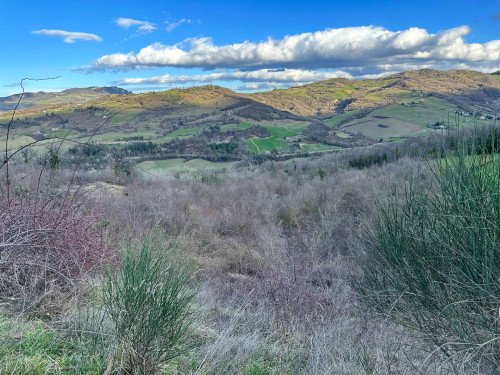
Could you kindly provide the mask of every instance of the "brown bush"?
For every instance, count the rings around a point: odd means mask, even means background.
[[[74,296],[78,289],[78,283],[83,277],[110,258],[112,251],[104,239],[103,232],[99,227],[102,214],[92,208],[90,202],[73,194],[65,199],[38,196],[34,199],[17,195],[8,200],[4,196],[0,203],[0,299],[14,303],[16,308],[25,312],[36,311],[51,314],[60,311],[65,297]],[[56,296],[58,300],[51,304]]]

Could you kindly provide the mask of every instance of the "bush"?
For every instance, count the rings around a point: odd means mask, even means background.
[[[16,194],[8,199],[4,196],[0,196],[0,299],[15,304],[18,309],[28,313],[37,309],[37,313],[51,314],[59,312],[62,305],[60,300],[53,304],[49,303],[57,297],[70,296],[77,291],[78,281],[113,254],[103,238],[102,233],[97,226],[101,219],[99,212],[93,210],[91,204],[73,194],[66,198],[39,195],[35,198]]]
[[[136,250],[135,244],[130,244],[125,247],[121,266],[117,271],[108,271],[103,284],[103,308],[113,327],[113,334],[116,344],[114,363],[118,364],[120,372],[124,374],[156,374],[163,364],[189,350],[192,346],[184,341],[190,324],[191,304],[195,294],[189,286],[190,276],[171,256],[172,252],[164,249],[159,242],[154,239],[152,234],[143,241]]]
[[[431,168],[431,181],[423,185],[414,178],[409,181],[401,197],[390,199],[388,203],[381,204],[378,216],[368,235],[366,257],[360,262],[364,270],[364,280],[358,287],[370,304],[387,313],[423,336],[450,358],[460,352],[464,367],[475,365],[481,372],[496,367],[500,360],[500,327],[499,322],[500,288],[500,158],[498,154],[467,155],[473,147],[462,142],[457,153],[447,155]]]

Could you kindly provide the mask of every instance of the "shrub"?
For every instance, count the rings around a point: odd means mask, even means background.
[[[189,286],[190,276],[171,256],[172,252],[164,249],[154,237],[153,233],[135,248],[135,243],[125,246],[121,267],[116,271],[108,271],[103,284],[103,308],[113,327],[113,335],[117,346],[114,361],[119,367],[119,371],[124,374],[156,374],[164,363],[184,353],[192,347],[184,340],[189,327],[191,312],[191,303],[195,294]]]
[[[359,289],[370,303],[420,333],[450,358],[460,352],[464,367],[475,365],[481,372],[496,367],[500,358],[500,331],[499,327],[500,283],[500,158],[498,154],[466,156],[473,147],[462,141],[457,153],[447,155],[432,167],[431,181],[424,186],[414,178],[408,181],[402,196],[380,205],[378,216],[367,237],[367,253],[361,264],[364,269],[364,280]]]
[[[111,256],[111,251],[104,241],[101,230],[96,226],[101,220],[100,213],[93,209],[90,203],[74,195],[66,199],[60,197],[39,195],[35,199],[21,195],[14,195],[8,200],[4,195],[0,201],[0,298],[14,303],[18,309],[27,312],[37,310],[41,313],[55,313],[61,309],[61,300],[52,305],[48,302],[56,298],[71,295],[77,290],[78,281]]]

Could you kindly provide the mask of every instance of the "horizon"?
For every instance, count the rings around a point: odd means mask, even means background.
[[[212,84],[240,92],[252,92],[299,86],[332,78],[373,79],[401,72],[428,68],[443,71],[462,69],[490,73],[500,70],[500,40],[495,30],[500,29],[500,7],[485,1],[424,1],[418,4],[402,4],[396,1],[359,1],[352,3],[314,1],[307,4],[279,1],[268,3],[257,1],[250,4],[234,4],[227,2],[189,2],[165,5],[157,1],[138,4],[131,1],[100,3],[93,0],[82,5],[57,1],[48,2],[49,9],[43,17],[27,3],[0,3],[0,13],[7,15],[0,26],[5,57],[0,75],[0,97],[20,93],[19,81],[24,77],[42,78],[61,77],[54,80],[25,83],[26,92],[56,92],[71,88],[117,86],[135,93],[161,91]]]
[[[500,71],[494,71],[490,73],[484,73],[478,70],[464,69],[454,69],[444,70],[425,68],[420,69],[410,70],[393,73],[375,78],[364,78],[360,77],[344,78],[333,78],[325,80],[311,82],[279,88],[271,88],[260,90],[238,90],[212,83],[205,83],[165,88],[165,89],[137,91],[128,90],[123,87],[111,85],[103,86],[88,86],[70,87],[54,91],[46,91],[40,90],[34,91],[25,90],[23,94],[34,93],[58,93],[66,90],[77,89],[108,88],[114,87],[124,89],[128,91],[132,94],[151,93],[174,90],[213,86],[231,90],[237,93],[245,94],[246,93],[254,93],[263,92],[293,88],[296,88],[312,84],[326,81],[336,79],[365,80],[374,80],[383,79],[395,75],[408,72],[412,72],[428,70],[441,72],[460,71],[467,71],[485,74],[491,74],[491,75],[500,73]],[[20,91],[6,96],[20,95],[23,92]],[[57,79],[60,77],[56,77],[52,79]]]

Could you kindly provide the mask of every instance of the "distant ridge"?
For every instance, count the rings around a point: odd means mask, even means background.
[[[57,92],[46,92],[42,91],[36,92],[25,92],[23,99],[26,101],[42,101],[54,98],[68,96],[78,96],[78,95],[99,97],[107,95],[116,94],[120,95],[127,94],[131,94],[131,92],[127,90],[115,86],[107,87],[100,87],[92,86],[94,87],[80,88],[72,88]],[[19,93],[4,97],[0,97],[0,103],[18,102],[21,93]]]
[[[258,108],[262,112],[263,105],[279,112],[286,112],[293,116],[327,118],[337,114],[355,110],[365,112],[389,105],[400,103],[406,99],[427,96],[437,97],[466,110],[476,112],[498,113],[500,109],[500,72],[488,74],[467,70],[440,71],[428,69],[403,72],[376,79],[353,80],[342,78],[332,79],[296,87],[249,94],[240,93],[215,85],[210,85],[171,89],[166,91],[135,94],[118,87],[95,87],[68,89],[57,93],[48,93],[42,92],[25,94],[20,109],[30,108],[30,113],[73,107],[77,105],[102,106],[106,107],[109,103],[124,108],[143,110],[161,109],[181,105],[188,105],[218,108],[231,107],[237,108],[248,107],[246,113]],[[0,112],[11,110],[19,98],[19,94],[0,99]]]
[[[44,106],[71,104],[80,104],[109,95],[120,95],[131,94],[130,91],[115,86],[107,87],[97,87],[80,88],[72,88],[64,90],[60,92],[46,92],[42,91],[36,92],[26,92],[20,104],[19,109],[25,109],[30,108],[36,105],[46,105]],[[0,97],[0,112],[12,110],[20,99],[22,93],[18,93],[5,97]]]
[[[350,110],[368,110],[400,102],[407,97],[412,97],[418,94],[436,96],[461,107],[471,109],[480,108],[495,112],[500,109],[500,76],[465,70],[458,70],[442,71],[427,69],[416,70],[398,73],[384,78],[363,80],[333,79],[297,87],[250,94],[252,99],[266,104],[280,110],[285,110],[303,116],[328,116]]]

